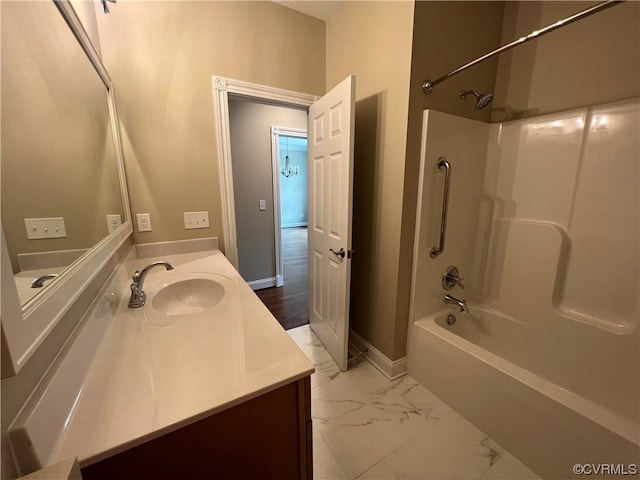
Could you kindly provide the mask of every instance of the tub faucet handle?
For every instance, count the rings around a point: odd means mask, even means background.
[[[442,277],[442,285],[445,290],[451,290],[454,286],[458,285],[461,289],[465,288],[461,281],[465,280],[461,277],[460,277],[458,268],[454,266],[451,266],[447,268]]]

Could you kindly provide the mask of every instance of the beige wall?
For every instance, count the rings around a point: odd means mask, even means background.
[[[474,90],[483,93],[493,92],[497,66],[497,58],[485,62],[468,69],[435,86],[431,95],[425,95],[422,90],[422,85],[425,79],[434,80],[480,56],[500,46],[504,2],[468,1],[443,2],[433,1],[418,1],[416,5],[415,19],[413,29],[413,49],[411,71],[411,89],[410,110],[413,115],[410,122],[416,117],[421,124],[422,110],[429,108],[442,112],[477,120],[489,121],[490,115],[490,107],[479,111],[474,109],[475,102],[469,97],[464,100],[460,99],[458,93],[461,89]]]
[[[44,2],[2,2],[2,152],[2,222],[14,270],[18,271],[16,254],[23,253],[89,248],[107,235],[106,214],[123,214],[123,210],[117,172],[106,89],[78,42],[53,4]],[[63,238],[35,240],[27,239],[24,218],[64,217],[67,236]]]
[[[350,327],[392,360],[403,356],[406,333],[406,319],[396,319],[402,201],[411,55],[412,30],[414,9],[414,2],[393,2],[346,2],[326,24],[327,61],[326,84],[328,90],[350,74],[356,75],[356,124],[353,221],[353,247],[356,251],[352,265]]]
[[[103,15],[101,7],[97,9],[95,7],[95,2],[89,2],[85,0],[70,0],[74,10],[78,16],[92,44],[101,57],[101,52],[99,35],[97,23],[97,15]]]
[[[418,1],[416,5],[413,33],[413,48],[411,68],[410,98],[402,215],[402,229],[399,264],[399,278],[397,318],[399,322],[407,322],[409,309],[415,226],[423,110],[430,109],[470,119],[488,121],[490,116],[490,107],[478,111],[473,108],[475,104],[469,97],[462,101],[457,94],[461,89],[476,90],[482,93],[493,92],[498,59],[490,60],[463,72],[436,86],[430,95],[423,94],[422,85],[425,79],[434,80],[481,55],[498,47],[500,40],[504,2],[442,2]],[[431,262],[432,271],[428,274],[434,278],[440,278],[442,271]]]
[[[268,279],[276,276],[273,191],[270,126],[277,126],[307,130],[307,110],[268,105],[238,98],[229,102],[233,179],[239,264],[239,270],[245,281]],[[260,199],[266,200],[267,208],[264,212],[258,209]]]
[[[497,62],[493,62],[473,73],[459,76],[464,85],[448,85],[426,98],[420,88],[424,78],[440,76],[488,48],[494,48],[499,43],[503,4],[499,2],[418,2],[414,5],[408,2],[352,2],[344,5],[327,23],[327,89],[349,73],[357,75],[356,97],[356,150],[354,192],[354,255],[352,275],[351,327],[393,361],[405,356],[411,273],[422,109],[433,108],[471,117],[488,119],[489,111],[476,113],[470,100],[466,104],[458,99],[457,93],[460,88],[492,91]]]
[[[597,13],[501,55],[496,84],[496,94],[492,115],[493,122],[520,118],[640,96],[640,2],[626,2]],[[506,43],[591,6],[594,2],[555,1],[541,2],[506,2],[502,41]]]
[[[132,213],[150,213],[153,232],[134,234],[134,242],[139,243],[219,236],[223,245],[219,181],[211,78],[213,74],[313,94],[323,94],[325,66],[324,23],[271,2],[157,2],[131,1],[112,5],[110,14],[97,16],[103,57],[115,85],[122,131]],[[184,230],[183,212],[209,210],[210,229]]]

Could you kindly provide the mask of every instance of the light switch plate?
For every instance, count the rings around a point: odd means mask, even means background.
[[[150,218],[150,214],[148,213],[140,213],[136,215],[137,220],[138,232],[145,232],[152,231]]]
[[[199,212],[184,212],[184,221],[185,229],[209,228],[209,220],[208,211],[201,211]]]
[[[265,211],[266,209],[266,200],[259,200],[259,210],[261,211]]]
[[[38,218],[24,219],[27,232],[27,239],[62,238],[67,237],[66,230],[63,217],[53,217],[49,218]]]

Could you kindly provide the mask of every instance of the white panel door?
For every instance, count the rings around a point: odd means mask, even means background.
[[[308,123],[308,157],[309,161],[308,184],[309,313],[310,325],[341,370],[347,370],[347,358],[349,323],[349,304],[352,233],[353,163],[355,112],[355,76],[349,76],[309,108]]]

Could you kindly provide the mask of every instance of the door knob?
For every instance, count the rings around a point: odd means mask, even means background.
[[[335,249],[329,248],[330,252],[334,254],[334,255],[338,257],[343,258],[345,257],[345,252],[344,248],[340,248],[340,250],[338,251],[333,250]]]

